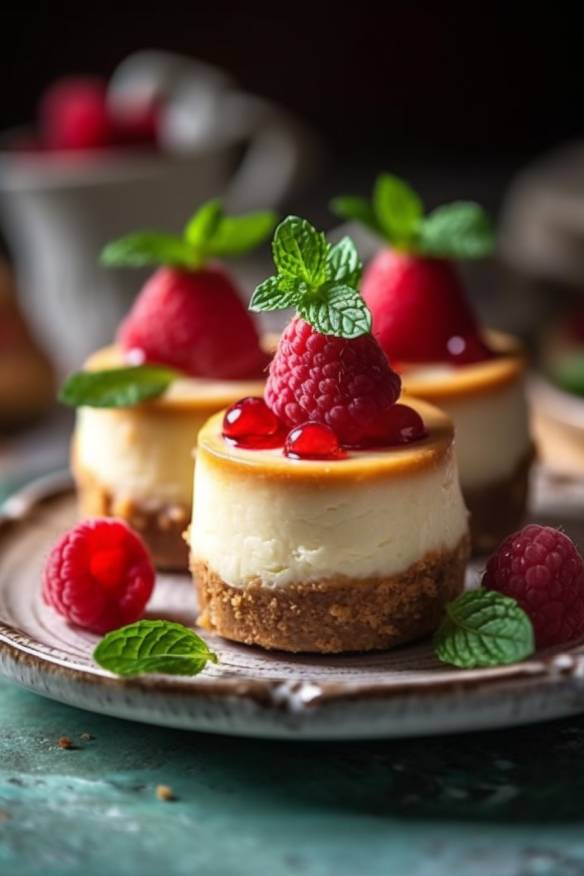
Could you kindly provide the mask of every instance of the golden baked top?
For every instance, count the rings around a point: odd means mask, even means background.
[[[454,366],[437,364],[433,365],[412,365],[401,370],[402,386],[407,393],[427,399],[437,404],[446,399],[453,400],[498,391],[519,379],[527,368],[527,358],[525,350],[520,341],[513,336],[498,331],[487,331],[486,339],[491,349],[498,354],[495,358],[471,365]]]
[[[377,477],[391,477],[409,474],[437,465],[453,446],[453,423],[447,415],[428,403],[407,396],[400,398],[400,403],[407,404],[418,412],[424,421],[428,434],[426,438],[401,446],[360,450],[348,450],[346,458],[338,460],[297,460],[284,456],[282,449],[252,450],[236,446],[221,436],[224,410],[212,416],[201,429],[198,436],[197,453],[226,473],[250,474],[255,477],[279,478],[300,483],[313,482],[320,478],[339,481],[364,480]]]
[[[182,377],[172,383],[163,395],[138,405],[132,410],[146,409],[150,410],[158,409],[165,412],[176,411],[193,411],[209,416],[220,408],[226,407],[245,396],[263,396],[264,380],[219,380],[206,378]],[[120,367],[128,365],[119,346],[112,344],[93,353],[85,363],[85,370],[94,371]]]

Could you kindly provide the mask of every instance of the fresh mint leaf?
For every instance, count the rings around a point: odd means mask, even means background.
[[[355,245],[349,237],[344,237],[329,250],[327,257],[327,274],[329,281],[340,284],[345,284],[357,288],[361,277],[362,265]]]
[[[212,199],[203,204],[189,221],[186,226],[184,232],[184,239],[186,243],[196,250],[205,248],[209,241],[212,240],[222,220],[223,214],[221,202],[219,199]]]
[[[294,306],[299,302],[306,291],[306,282],[289,277],[275,276],[267,279],[256,288],[252,296],[249,307],[254,312],[269,311],[283,309]]]
[[[208,246],[210,254],[218,257],[239,255],[252,249],[261,244],[271,233],[277,221],[277,215],[272,211],[257,211],[246,215],[229,217],[225,215],[218,224]]]
[[[419,196],[406,182],[395,176],[388,174],[381,174],[376,181],[373,193],[373,207],[378,223],[391,243],[395,245],[405,245],[415,240],[423,215],[423,205]]]
[[[534,650],[534,636],[531,621],[515,600],[497,592],[481,588],[463,594],[446,606],[446,617],[434,636],[434,651],[441,661],[462,668],[492,667],[517,662],[531,655]]]
[[[565,391],[580,396],[584,396],[584,352],[563,354],[557,361],[553,363],[549,369],[550,376],[555,384]]]
[[[117,267],[121,266],[138,267],[153,265],[167,265],[177,267],[192,268],[196,267],[198,263],[196,255],[187,242],[178,237],[156,232],[143,231],[132,234],[107,244],[101,254],[100,260],[103,265],[110,267]]]
[[[297,306],[300,316],[321,334],[338,336],[350,339],[358,337],[371,331],[371,315],[364,301],[356,289],[345,285],[334,285],[320,290],[318,296],[309,296],[301,300]]]
[[[304,281],[310,286],[317,287],[326,280],[326,259],[330,246],[326,240],[324,233],[318,231],[307,221],[296,216],[288,216],[276,229],[272,246],[274,261],[279,274]]]
[[[294,306],[300,316],[322,334],[334,335],[351,339],[371,331],[371,316],[357,288],[361,272],[361,264],[354,243],[346,237],[334,246],[330,246],[322,232],[318,232],[309,222],[291,215],[279,225],[275,232],[273,244],[274,259],[278,274],[257,286],[249,307],[254,311],[274,310]]]
[[[378,235],[383,235],[383,230],[380,225],[372,205],[367,199],[354,196],[339,196],[331,201],[330,207],[333,213],[339,217],[349,221],[354,220],[359,222]]]
[[[193,676],[201,672],[208,662],[218,663],[218,659],[215,653],[210,650],[204,640],[192,630],[178,623],[164,620],[143,620],[113,631],[105,636],[95,649],[93,655],[94,659],[100,666],[117,675],[128,677],[152,673]]]
[[[376,180],[371,204],[366,199],[342,196],[333,200],[330,205],[334,213],[346,219],[355,219],[390,242],[395,247],[417,254],[440,258],[468,259],[484,257],[493,251],[495,239],[493,228],[485,211],[477,203],[461,201],[439,207],[424,218],[422,201],[418,195],[406,182],[391,174],[381,174]]]
[[[419,240],[419,248],[422,253],[430,256],[461,259],[483,258],[491,253],[494,247],[495,237],[493,228],[486,213],[478,203],[460,201],[439,207],[430,213],[421,224]]]
[[[202,267],[209,258],[239,255],[258,245],[269,235],[276,222],[276,215],[271,211],[259,211],[236,217],[224,216],[220,199],[214,199],[204,203],[188,222],[181,237],[156,232],[146,231],[134,233],[108,244],[101,253],[101,262],[107,266],[126,266],[141,267],[151,265],[165,265],[192,270]]]
[[[142,365],[95,371],[83,371],[72,374],[66,381],[59,394],[59,400],[65,404],[76,407],[82,406],[112,408],[133,406],[161,395],[179,375],[170,368],[152,365]]]

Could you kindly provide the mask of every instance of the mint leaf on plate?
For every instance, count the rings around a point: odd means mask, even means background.
[[[490,253],[494,246],[494,231],[487,215],[478,203],[461,201],[439,207],[433,211],[423,220],[420,231],[419,248],[424,255],[462,259],[482,258]]]
[[[107,244],[101,254],[100,260],[105,266],[112,267],[126,266],[133,267],[141,267],[161,264],[178,267],[193,268],[197,266],[197,256],[187,242],[178,237],[156,232],[144,231],[134,233]]]
[[[376,181],[373,193],[373,205],[378,224],[383,230],[389,240],[395,245],[406,244],[416,238],[423,214],[423,205],[419,196],[406,182],[391,174],[381,174]]]
[[[531,621],[515,600],[497,592],[481,588],[463,594],[446,606],[446,615],[434,638],[434,651],[441,661],[462,668],[492,667],[517,662],[531,655],[534,651],[534,636]]]
[[[115,407],[129,407],[161,395],[179,375],[175,370],[162,366],[148,365],[115,368],[99,371],[79,371],[68,377],[59,394],[59,399],[62,403],[75,407],[82,406],[110,408]]]
[[[192,676],[201,672],[208,662],[218,663],[217,655],[209,649],[205,641],[192,630],[178,623],[164,620],[142,620],[109,633],[102,640],[95,649],[93,655],[95,661],[102,667],[115,674],[126,677],[136,676],[151,673]]]

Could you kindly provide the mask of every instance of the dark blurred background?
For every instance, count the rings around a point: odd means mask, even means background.
[[[301,115],[324,137],[333,160],[327,164],[331,192],[337,180],[370,179],[380,165],[408,171],[423,184],[440,169],[449,174],[449,194],[458,195],[457,178],[464,195],[485,194],[495,205],[512,170],[542,149],[581,132],[584,89],[580,20],[575,4],[450,3],[401,2],[344,4],[318,3],[273,4],[221,2],[212,3],[100,4],[60,3],[13,3],[3,9],[1,67],[3,82],[0,121],[2,128],[20,124],[32,118],[38,97],[48,81],[66,73],[95,73],[107,76],[126,55],[138,49],[155,46],[204,59],[229,70],[245,88],[271,98]]]
[[[584,75],[582,60],[582,15],[573,4],[362,2],[354,4],[253,2],[167,3],[11,3],[3,7],[0,25],[0,132],[33,124],[41,95],[61,76],[94,75],[108,81],[123,59],[143,49],[161,50],[212,64],[235,79],[235,88],[268,100],[264,104],[297,125],[308,159],[281,193],[268,171],[285,176],[283,153],[269,146],[255,166],[247,196],[229,208],[273,206],[281,213],[295,211],[328,229],[338,222],[327,209],[330,198],[339,193],[368,194],[380,169],[404,176],[419,190],[428,208],[458,198],[479,200],[500,224],[496,258],[462,266],[470,294],[485,324],[520,333],[537,353],[544,328],[561,314],[578,328],[578,395],[584,395]],[[220,100],[206,123],[218,123],[202,159],[163,148],[149,153],[99,150],[83,165],[75,156],[40,151],[30,157],[9,149],[5,135],[0,142],[0,234],[10,241],[14,265],[4,268],[4,302],[18,325],[17,300],[59,372],[78,366],[90,350],[108,341],[144,279],[140,272],[107,272],[97,266],[97,254],[107,240],[138,227],[177,229],[197,202],[220,193],[229,196],[238,161],[253,138],[231,137],[236,147],[225,166],[211,167],[221,150],[221,125],[231,121]],[[247,294],[271,266],[267,245],[248,262],[234,266]],[[365,260],[380,243],[375,239],[356,238]],[[584,406],[577,438],[584,449]],[[52,385],[43,398],[54,401]],[[16,396],[8,379],[6,395]]]

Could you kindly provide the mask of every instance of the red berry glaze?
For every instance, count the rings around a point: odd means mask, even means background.
[[[222,434],[236,445],[250,449],[264,449],[283,446],[284,435],[277,417],[268,407],[262,398],[248,397],[233,404],[224,415]]]
[[[271,364],[265,392],[266,403],[289,429],[308,421],[323,423],[331,427],[341,444],[348,446],[365,446],[385,442],[387,429],[386,420],[388,408],[399,398],[401,382],[399,376],[391,369],[383,352],[372,336],[368,334],[352,339],[348,339],[320,334],[299,317],[294,317],[283,333]]]
[[[420,415],[412,408],[406,405],[400,404],[395,404],[387,411],[386,422],[387,432],[386,443],[390,445],[401,445],[420,440],[427,436],[427,431]]]
[[[241,379],[259,377],[269,359],[260,347],[258,334],[253,321],[231,280],[220,267],[209,267],[193,272],[162,266],[147,281],[130,312],[119,328],[117,338],[124,352],[142,351],[143,361],[173,366],[189,375],[220,379]]]
[[[290,431],[286,438],[284,452],[286,456],[295,459],[330,460],[344,459],[347,455],[341,447],[334,431],[328,426],[322,423],[309,421],[296,427]]]
[[[100,149],[110,145],[113,139],[113,127],[106,101],[106,83],[98,78],[61,78],[47,90],[42,98],[39,110],[42,140],[49,149],[58,150],[87,150]]]
[[[571,539],[563,533],[550,527],[532,524],[509,536],[489,559],[483,581],[485,587],[501,592],[515,599],[532,620],[537,646],[542,647],[564,643],[584,635],[584,561]]]
[[[72,623],[101,634],[135,621],[140,618],[153,590],[155,579],[155,572],[148,552],[138,535],[123,521],[112,518],[96,518],[82,522],[62,536],[50,553],[43,571],[43,600]]]
[[[371,262],[365,272],[361,288],[362,294],[372,314],[374,335],[391,362],[448,362],[460,365],[483,361],[493,356],[481,339],[478,325],[454,266],[446,260],[425,258],[412,254],[383,248]]]

